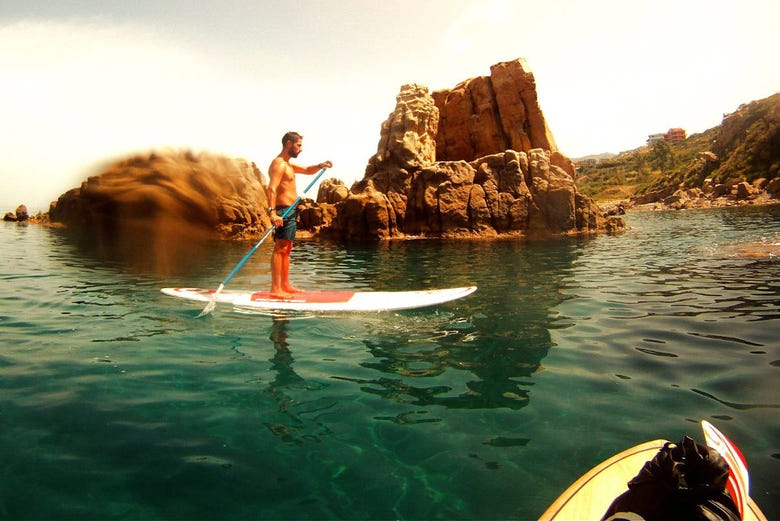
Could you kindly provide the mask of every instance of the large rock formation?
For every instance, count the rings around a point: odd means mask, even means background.
[[[449,90],[431,93],[422,85],[403,85],[394,110],[381,127],[377,151],[368,162],[364,177],[350,188],[334,179],[322,182],[317,202],[305,201],[300,204],[300,229],[329,237],[344,239],[380,239],[414,236],[438,237],[517,236],[580,233],[621,230],[624,225],[621,219],[604,217],[594,202],[576,191],[572,162],[558,151],[537,101],[534,78],[521,60],[493,65],[490,76],[468,80]],[[264,181],[255,165],[244,160],[187,152],[137,156],[120,162],[60,197],[49,211],[50,220],[110,235],[130,230],[195,234],[214,234],[229,238],[254,238],[270,227]]]
[[[402,86],[394,111],[382,125],[377,152],[369,161],[364,178],[353,185],[348,194],[333,195],[331,185],[321,190],[317,203],[307,202],[301,208],[302,224],[321,235],[343,239],[352,238],[375,239],[410,236],[445,237],[495,236],[507,234],[521,236],[616,231],[625,227],[622,219],[605,217],[591,199],[578,193],[573,178],[574,170],[571,161],[558,151],[537,102],[533,76],[519,60],[492,66],[490,77],[468,80],[449,90],[430,94],[426,87],[415,84]]]
[[[49,215],[52,222],[109,233],[121,232],[129,227],[153,230],[159,232],[167,229],[198,234],[215,233],[221,237],[240,238],[255,235],[270,227],[265,189],[259,170],[247,161],[204,153],[196,155],[190,152],[172,152],[163,154],[155,153],[144,156],[136,156],[116,163],[102,174],[88,178],[82,185],[63,194],[50,208]]]

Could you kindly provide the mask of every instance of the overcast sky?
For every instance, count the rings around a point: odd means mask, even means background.
[[[298,0],[278,1],[116,0],[1,0],[0,13],[0,211],[12,211],[22,202],[34,213],[112,161],[132,153],[175,148],[210,151],[254,160],[263,172],[281,147],[280,136],[289,129],[305,135],[301,164],[334,161],[329,177],[339,177],[349,185],[362,177],[367,160],[376,150],[381,125],[395,106],[395,97],[402,84],[417,83],[438,91],[471,77],[487,75],[492,64],[524,57],[535,75],[541,107],[561,151],[570,157],[632,149],[644,144],[648,134],[682,126],[691,134],[718,125],[724,112],[779,91],[780,3],[775,0],[545,0]]]

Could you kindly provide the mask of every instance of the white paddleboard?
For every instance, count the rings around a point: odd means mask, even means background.
[[[476,291],[476,286],[412,291],[372,292],[358,292],[342,290],[312,291],[305,291],[288,298],[275,297],[266,291],[250,291],[224,290],[218,294],[216,300],[220,303],[229,303],[241,308],[282,311],[347,312],[374,311],[388,311],[410,309],[432,306],[444,303],[464,297]],[[160,290],[167,295],[202,302],[209,302],[215,293],[213,289],[175,287]]]

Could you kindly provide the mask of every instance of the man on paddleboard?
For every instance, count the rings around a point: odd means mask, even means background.
[[[291,159],[297,158],[302,149],[302,136],[296,132],[287,132],[282,139],[283,148],[279,155],[271,162],[269,169],[269,183],[268,190],[269,212],[272,223],[275,227],[274,239],[275,243],[270,263],[272,278],[270,293],[275,296],[286,297],[301,291],[291,285],[289,278],[290,256],[296,232],[297,211],[293,209],[283,220],[281,216],[285,210],[294,203],[298,196],[296,188],[295,177],[297,173],[311,175],[316,173],[323,168],[329,168],[333,166],[330,160],[312,166],[304,167],[292,162]]]

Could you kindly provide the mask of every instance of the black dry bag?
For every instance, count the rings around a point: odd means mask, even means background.
[[[601,520],[617,521],[623,519],[634,519],[638,516],[645,521],[740,521],[738,509],[725,489],[729,472],[728,464],[714,449],[697,443],[686,435],[678,444],[667,442],[652,459],[646,463],[638,474],[628,482],[629,490],[616,498]]]

